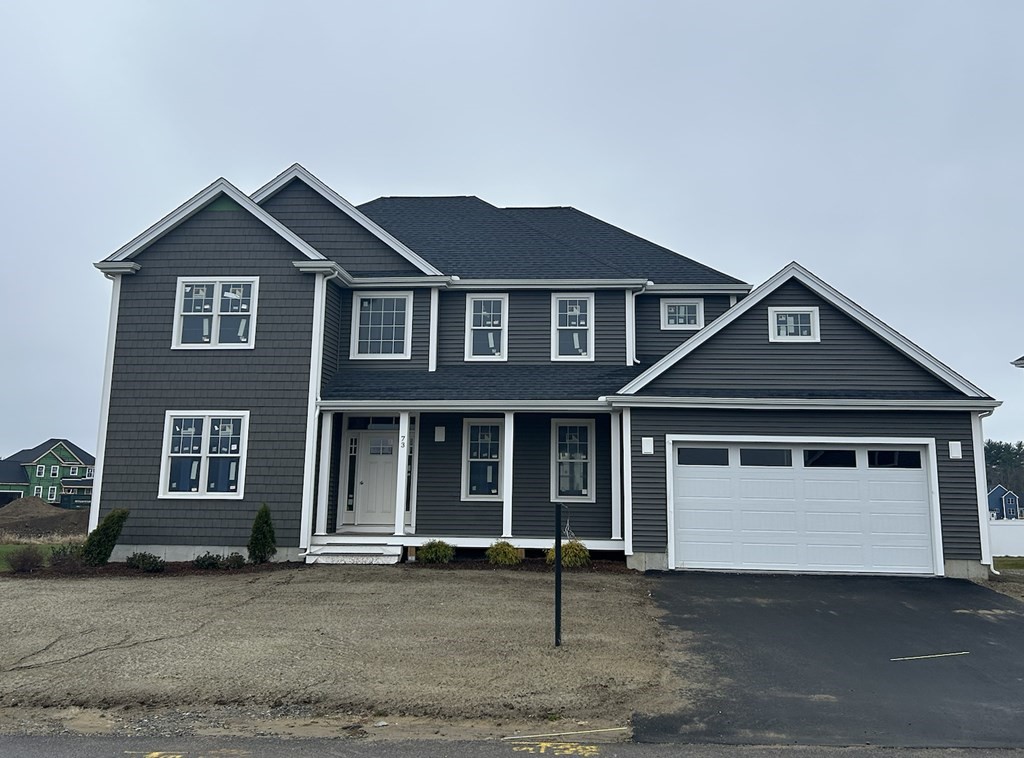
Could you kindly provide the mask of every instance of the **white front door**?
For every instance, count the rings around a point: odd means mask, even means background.
[[[354,523],[358,526],[393,526],[395,519],[396,479],[398,455],[398,448],[396,444],[397,431],[370,431],[360,433],[359,438],[355,488]]]

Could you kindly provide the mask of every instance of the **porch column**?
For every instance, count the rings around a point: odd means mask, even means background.
[[[407,492],[408,464],[410,412],[404,411],[399,414],[399,427],[397,445],[396,485],[395,506],[395,537],[404,535],[405,508]]]
[[[324,412],[322,417],[320,446],[319,473],[317,496],[317,510],[315,534],[321,535],[326,533],[327,525],[327,515],[331,469],[334,412]]]
[[[503,454],[502,465],[502,537],[507,538],[512,537],[513,471],[514,432],[514,412],[506,411],[504,417],[502,450]]]
[[[620,414],[617,410],[610,413],[611,433],[611,485],[612,489],[611,498],[611,539],[618,540],[622,538],[622,467],[621,462],[622,454],[622,439],[620,421]]]

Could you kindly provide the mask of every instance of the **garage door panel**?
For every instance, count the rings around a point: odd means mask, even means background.
[[[687,530],[719,530],[731,532],[736,528],[734,513],[730,511],[714,509],[687,509],[682,511],[680,517],[676,522],[678,529]]]
[[[860,502],[861,498],[861,483],[855,480],[843,479],[827,479],[816,478],[812,479],[805,479],[803,483],[803,496],[804,500]]]
[[[931,572],[931,551],[929,546],[914,547],[902,546],[874,546],[871,550],[871,559],[873,564],[893,572],[905,571],[926,572]]]
[[[871,535],[927,535],[930,525],[930,521],[926,515],[915,513],[871,513],[869,521]]]
[[[792,570],[799,568],[800,564],[800,546],[796,544],[790,544],[770,542],[743,542],[741,546],[742,556],[742,562],[746,567],[773,568]]]
[[[855,571],[865,564],[865,550],[863,545],[859,543],[852,544],[808,544],[805,551],[808,569],[819,571]]]
[[[770,511],[752,510],[744,508],[740,516],[740,527],[743,532],[763,532],[794,533],[799,529],[799,517],[796,511]]]
[[[868,483],[868,498],[875,502],[891,502],[895,503],[902,502],[918,504],[921,500],[922,492],[921,476],[915,481],[872,481]]]
[[[827,512],[821,511],[811,511],[805,513],[805,525],[806,531],[809,535],[819,533],[839,534],[848,533],[861,534],[863,530],[864,515],[860,512],[840,511]]]
[[[728,500],[734,498],[734,481],[727,477],[695,476],[686,478],[686,497],[695,498],[717,499]]]
[[[760,500],[766,499],[771,500],[786,500],[791,501],[797,499],[796,482],[789,480],[781,480],[762,478],[740,478],[738,490],[739,496],[745,500],[755,499]]]
[[[687,557],[683,566],[697,568],[733,568],[737,562],[737,557],[734,543],[730,541],[702,541],[683,541],[679,543]]]

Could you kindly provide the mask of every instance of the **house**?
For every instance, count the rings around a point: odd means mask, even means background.
[[[1020,518],[1019,511],[1019,498],[1016,494],[1002,485],[997,485],[987,495],[989,514],[990,519],[997,520],[1014,520]]]
[[[91,501],[92,483],[96,458],[67,439],[52,438],[37,446],[19,451],[0,461],[0,505],[4,505],[20,497],[35,496],[51,503],[74,507],[74,502]]]
[[[321,562],[393,562],[431,538],[478,549],[502,538],[525,550],[550,546],[556,519],[593,550],[622,555],[636,569],[708,569],[979,576],[990,562],[981,422],[999,403],[803,267],[792,262],[757,288],[570,207],[500,208],[475,197],[384,197],[356,207],[297,164],[251,195],[220,179],[95,266],[113,281],[96,481],[90,527],[114,507],[131,509],[116,557],[142,549],[176,560],[242,548],[261,502],[272,508],[281,558]]]

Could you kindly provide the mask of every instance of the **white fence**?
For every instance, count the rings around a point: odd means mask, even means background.
[[[988,522],[990,540],[993,556],[1024,556],[1024,520],[1017,519],[1015,520],[992,520]]]

